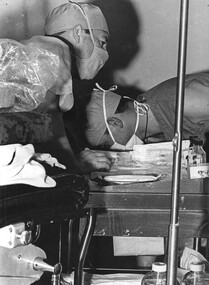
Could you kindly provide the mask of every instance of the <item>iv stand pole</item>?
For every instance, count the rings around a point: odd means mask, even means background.
[[[176,285],[177,275],[177,261],[178,245],[179,223],[179,216],[178,218],[179,206],[180,180],[181,174],[181,160],[182,138],[183,113],[184,111],[184,100],[185,78],[186,62],[187,38],[188,20],[189,0],[181,0],[180,20],[179,35],[178,65],[177,73],[176,106],[175,125],[175,129],[173,141],[173,158],[172,181],[172,187],[171,191],[172,195],[171,201],[171,205],[170,224],[169,228],[168,251],[168,260],[167,281],[167,285]]]

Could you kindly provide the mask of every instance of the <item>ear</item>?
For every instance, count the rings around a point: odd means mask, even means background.
[[[76,43],[79,44],[81,40],[82,26],[79,24],[77,25],[73,28],[73,37]]]
[[[119,118],[115,117],[109,117],[107,120],[107,122],[110,126],[115,127],[123,128],[123,123]]]

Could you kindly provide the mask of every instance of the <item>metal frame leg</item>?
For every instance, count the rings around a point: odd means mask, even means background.
[[[83,235],[82,236],[82,240],[80,246],[79,255],[77,263],[75,267],[74,284],[75,285],[82,285],[82,280],[83,268],[86,256],[91,238],[93,234],[95,226],[96,218],[95,212],[93,208],[89,208],[87,211],[87,219]]]
[[[72,261],[71,258],[72,250],[71,245],[72,247],[72,233],[73,223],[73,219],[71,219],[70,221],[69,219],[68,232],[68,249],[67,264],[67,271],[70,272],[72,266],[72,262],[71,264]]]

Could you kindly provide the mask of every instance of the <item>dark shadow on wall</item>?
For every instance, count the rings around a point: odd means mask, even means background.
[[[95,82],[98,82],[103,88],[107,89],[117,82],[114,82],[114,73],[119,70],[123,70],[129,67],[129,65],[134,61],[135,57],[140,51],[140,45],[139,41],[141,24],[140,26],[140,17],[136,14],[136,10],[131,1],[123,0],[92,0],[91,3],[100,7],[107,21],[108,26],[110,34],[108,45],[109,58],[104,67],[100,70],[98,74],[93,80],[83,81],[74,81],[74,87],[75,101],[82,99],[85,95],[92,91],[95,86]],[[117,93],[132,96],[130,97],[135,97],[143,91],[139,89],[138,90],[137,86],[127,86],[118,86]]]
[[[140,46],[139,39],[141,26],[140,23],[140,19],[136,12],[135,8],[131,2],[132,1],[116,0],[107,1],[101,0],[94,0],[92,3],[100,7],[104,14],[108,24],[110,35],[110,39],[108,44],[109,60],[95,79],[100,82],[107,88],[112,85],[115,84],[114,79],[114,72],[118,70],[122,70],[127,68],[131,64],[135,57],[140,51]],[[120,94],[123,93],[123,89],[127,89],[128,86],[118,86],[118,91]],[[136,90],[136,86],[132,86],[133,89]],[[132,95],[133,91],[128,94],[125,95]],[[131,86],[129,86],[130,91],[131,91]]]

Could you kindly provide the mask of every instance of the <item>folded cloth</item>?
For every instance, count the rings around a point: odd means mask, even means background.
[[[54,167],[52,166],[56,166],[63,169],[66,169],[65,165],[62,164],[58,162],[58,160],[50,155],[51,154],[45,153],[35,153],[35,156],[36,160],[40,161],[44,161],[45,162],[51,166]]]
[[[180,261],[180,266],[183,270],[184,269],[190,270],[190,265],[193,263],[197,263],[201,262],[205,264],[205,268],[206,272],[209,272],[209,263],[205,257],[202,254],[197,251],[187,247],[185,247],[182,255]]]
[[[53,158],[48,154],[40,154],[36,155],[34,148],[32,144],[23,145],[19,144],[13,144],[7,145],[0,146],[0,158],[1,156],[0,165],[0,185],[22,184],[21,183],[30,185],[38,187],[56,187],[56,181],[52,178],[47,175],[44,167],[36,160],[36,156],[41,161],[45,161],[52,166],[56,165],[57,167],[65,168],[65,166],[60,164],[56,159],[57,158]]]

